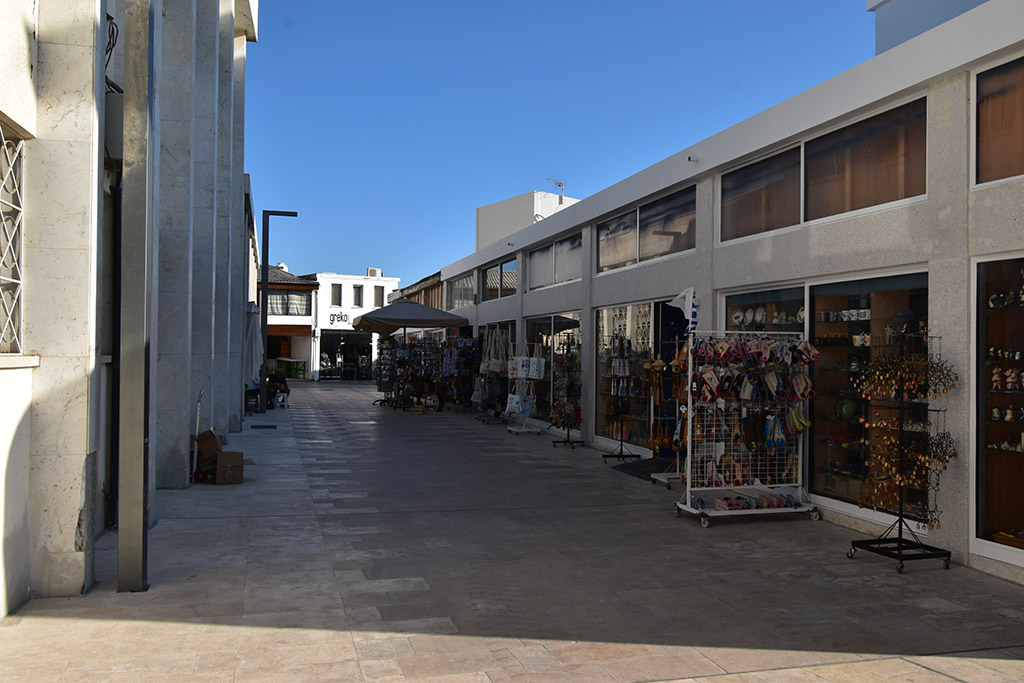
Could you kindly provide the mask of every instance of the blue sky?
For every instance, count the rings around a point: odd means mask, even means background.
[[[874,17],[863,0],[631,0],[266,0],[260,3],[259,42],[248,46],[245,168],[251,175],[257,220],[263,209],[297,210],[300,217],[271,219],[270,263],[285,262],[293,273],[324,271],[359,274],[374,266],[407,285],[474,251],[475,208],[533,190],[558,191],[546,178],[564,180],[568,197],[586,197],[690,145],[860,63],[874,55]]]

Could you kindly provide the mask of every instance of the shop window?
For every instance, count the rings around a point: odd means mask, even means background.
[[[694,248],[695,243],[696,195],[695,185],[640,207],[639,212],[639,260],[643,261]]]
[[[339,283],[332,283],[331,286],[331,306],[342,306],[342,285]]]
[[[598,272],[604,272],[632,264],[637,263],[637,213],[635,209],[629,212],[597,225],[598,246],[597,244]]]
[[[353,285],[353,307],[360,308],[363,306],[363,285]]]
[[[542,379],[533,381],[533,388],[536,394],[537,406],[536,416],[540,419],[547,419],[550,415],[552,397],[559,398],[554,391],[552,384],[557,378],[552,374],[554,355],[563,351],[567,344],[574,340],[578,342],[580,337],[581,317],[580,312],[569,312],[556,315],[527,319],[526,324],[526,339],[531,355],[538,354],[545,359],[545,373]]]
[[[798,224],[800,220],[800,148],[794,148],[723,175],[721,179],[721,240],[725,241],[758,234]]]
[[[812,220],[924,194],[926,178],[926,100],[923,98],[805,143],[805,182],[806,220]]]
[[[377,309],[384,305],[384,287],[377,284],[374,288],[374,305]]]
[[[977,182],[981,183],[1024,174],[1024,57],[981,73],[977,77]]]
[[[804,288],[800,287],[732,295],[726,297],[726,330],[733,331],[803,332],[805,316]]]
[[[474,279],[472,273],[449,282],[449,308],[453,309],[472,305],[475,303],[474,298]]]
[[[483,300],[487,301],[516,294],[518,281],[517,276],[515,258],[498,265],[493,266],[483,271]]]
[[[893,512],[883,501],[891,501],[891,479],[884,469],[884,458],[872,459],[872,443],[883,444],[892,439],[899,414],[892,397],[865,398],[857,388],[857,380],[874,360],[908,352],[917,353],[927,352],[928,279],[926,273],[815,286],[811,288],[811,339],[821,355],[813,367],[815,395],[811,402],[812,422],[810,440],[810,489],[812,493],[857,505]],[[930,415],[928,402],[918,396],[905,401],[904,423],[913,429],[906,438],[927,440]],[[906,487],[906,515],[921,520],[926,516],[929,502],[927,484]]]
[[[554,266],[554,244],[549,244],[542,248],[531,251],[528,257],[528,280],[530,290],[535,289],[553,284]]]
[[[1024,388],[1021,383],[1024,372],[1024,344],[1020,333],[1024,328],[1024,259],[1012,259],[979,264],[977,290],[977,393],[977,536],[981,538],[1024,550],[1024,504],[1020,499],[1024,488]]]
[[[0,221],[0,310],[0,353],[22,353],[22,264],[23,218],[22,207],[23,141],[7,137],[4,128],[0,125]]]
[[[651,356],[652,350],[654,305],[649,303],[605,307],[596,311],[597,370],[595,435],[640,446],[646,445],[651,435],[648,399],[644,394],[643,377],[643,362]]]

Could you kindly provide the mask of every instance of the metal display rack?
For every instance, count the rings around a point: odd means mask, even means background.
[[[920,485],[930,490],[930,504],[925,513],[925,526],[930,529],[937,524],[938,512],[934,499],[938,486],[938,477],[951,455],[939,453],[935,446],[945,440],[929,439],[927,432],[913,442],[910,437],[922,435],[908,420],[908,409],[911,402],[941,395],[954,388],[957,378],[949,365],[942,362],[937,354],[933,355],[930,346],[939,344],[939,338],[901,332],[895,353],[874,359],[858,383],[867,399],[891,401],[896,407],[897,416],[892,426],[895,435],[883,440],[883,447],[871,457],[880,462],[889,489],[896,488],[891,494],[896,503],[896,520],[876,538],[853,540],[846,556],[852,559],[858,549],[897,560],[896,572],[903,574],[905,561],[941,559],[945,570],[951,567],[951,551],[924,543],[907,522],[907,490],[909,486]],[[943,410],[929,410],[944,415]],[[911,341],[915,349],[907,349]]]
[[[803,482],[803,429],[809,425],[804,400],[813,394],[805,367],[816,359],[817,353],[800,335],[792,333],[694,331],[690,336],[687,358],[687,377],[685,493],[676,504],[676,513],[688,512],[698,516],[702,527],[709,526],[711,517],[804,512],[819,520],[821,512],[809,504]]]

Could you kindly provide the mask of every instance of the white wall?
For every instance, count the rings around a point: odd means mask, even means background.
[[[36,0],[4,0],[0,25],[0,92],[3,96],[0,106],[0,120],[15,128],[17,134],[22,137],[34,136],[36,132],[36,104],[34,74],[36,59],[36,44],[33,39],[36,29]]]
[[[0,385],[4,386],[0,394],[0,529],[3,533],[0,548],[0,618],[12,611],[29,597],[29,575],[30,535],[28,514],[30,426],[30,413],[32,378],[32,368],[7,369],[0,366]]]

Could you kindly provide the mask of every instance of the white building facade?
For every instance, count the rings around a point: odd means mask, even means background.
[[[399,277],[385,277],[380,268],[367,268],[366,276],[341,274],[330,272],[319,272],[305,277],[315,279],[319,284],[315,305],[315,330],[312,342],[312,380],[372,380],[372,367],[377,355],[376,340],[377,335],[354,331],[353,321],[361,315],[386,305],[390,294],[396,290],[400,281]]]
[[[959,1],[871,0],[867,7],[894,16],[934,9],[950,15],[916,30],[899,25],[875,58],[694,145],[630,177],[441,269],[447,307],[481,329],[501,325],[520,343],[542,342],[569,328],[582,342],[582,438],[610,450],[616,446],[602,381],[609,334],[623,334],[653,350],[678,332],[677,312],[666,304],[687,287],[695,290],[701,329],[764,329],[796,332],[822,343],[827,361],[815,367],[814,424],[805,443],[805,483],[812,501],[832,519],[864,531],[884,530],[894,516],[864,503],[865,469],[850,454],[858,436],[838,405],[852,389],[853,354],[865,352],[865,337],[884,345],[886,326],[923,334],[960,375],[956,391],[931,403],[932,415],[953,437],[956,451],[938,491],[921,493],[942,510],[941,525],[923,531],[929,543],[952,550],[953,560],[1024,583],[1024,504],[1016,493],[1024,483],[1024,395],[1021,391],[1024,313],[1024,4],[1016,0]],[[643,413],[628,438],[641,453],[651,416]],[[848,323],[851,309],[861,316]]]
[[[197,398],[202,391],[200,425],[224,433],[240,429],[244,406],[242,379],[246,304],[251,298],[255,238],[252,203],[243,164],[246,50],[256,38],[256,0],[76,0],[9,0],[0,10],[0,215],[0,530],[0,618],[31,597],[77,595],[95,583],[93,553],[97,536],[116,525],[118,536],[118,590],[144,590],[147,584],[146,536],[156,517],[148,496],[155,487],[183,487],[189,485],[189,436],[195,428]]]

